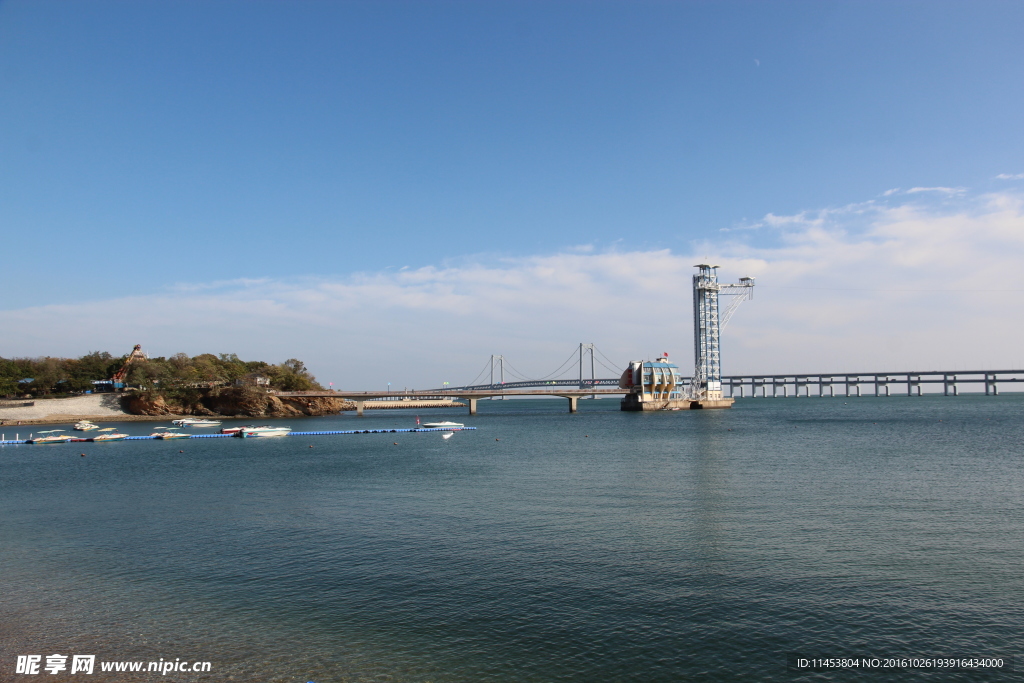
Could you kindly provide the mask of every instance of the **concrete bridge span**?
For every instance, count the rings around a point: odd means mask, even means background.
[[[477,404],[480,399],[502,396],[558,397],[567,399],[570,414],[578,411],[578,399],[593,396],[621,396],[628,392],[622,389],[596,386],[592,388],[580,389],[577,382],[573,388],[556,386],[548,389],[541,388],[513,387],[496,388],[502,385],[487,385],[483,387],[453,389],[442,391],[433,390],[425,391],[387,392],[311,391],[299,392],[274,392],[278,397],[309,398],[336,398],[355,402],[358,415],[363,415],[366,402],[377,400],[396,401],[404,398],[419,399],[458,399],[467,401],[470,416],[477,414]]]
[[[731,397],[744,398],[764,397],[835,396],[861,396],[861,386],[868,387],[868,395],[890,396],[890,387],[896,386],[908,396],[921,396],[922,388],[930,385],[947,396],[958,396],[960,386],[975,385],[987,395],[998,395],[1000,384],[1014,386],[1024,382],[1024,370],[978,370],[842,373],[810,373],[722,376],[722,383]],[[525,381],[454,387],[442,389],[396,392],[342,391],[273,392],[280,397],[318,397],[343,399],[355,402],[358,414],[362,415],[366,401],[413,399],[458,399],[467,401],[470,415],[477,413],[477,402],[481,399],[502,396],[562,397],[568,400],[570,412],[577,412],[579,398],[590,396],[623,396],[629,391],[618,388],[618,378],[597,378],[580,380]],[[812,395],[811,386],[817,390]],[[837,384],[841,391],[834,391]]]

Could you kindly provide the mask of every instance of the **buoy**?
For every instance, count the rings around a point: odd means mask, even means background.
[[[309,445],[309,448],[313,448],[313,445]]]
[[[82,456],[80,457],[86,457],[86,454],[84,453],[79,454]]]
[[[398,442],[393,442],[393,445],[398,445]]]
[[[496,438],[495,441],[500,441],[500,439]]]
[[[179,450],[179,453],[183,453],[183,450]]]

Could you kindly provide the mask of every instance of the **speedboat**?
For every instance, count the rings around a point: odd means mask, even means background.
[[[175,428],[158,427],[157,429],[165,431],[157,431],[150,435],[151,436],[156,438],[165,440],[183,438],[191,438],[190,434],[185,434],[174,431]]]
[[[107,433],[98,434],[88,440],[95,442],[123,440],[129,436],[126,434],[117,432],[116,428],[105,428],[98,431]]]
[[[234,434],[240,438],[260,437],[287,436],[292,430],[288,427],[281,427],[264,426],[260,427],[244,427]]]
[[[448,421],[441,422],[423,423],[421,426],[424,428],[463,428],[465,424]]]
[[[234,427],[224,428],[220,430],[220,434],[230,434],[235,435],[239,432],[244,429],[252,429],[256,427],[252,425],[245,425]]]
[[[57,434],[58,432],[62,432],[65,430],[46,430],[39,433],[48,435],[47,436],[29,439],[28,442],[34,444],[66,443],[72,440],[73,436],[68,436]]]
[[[172,421],[172,424],[179,427],[212,427],[220,425],[221,421],[205,419],[203,418],[185,418]]]
[[[88,431],[98,429],[98,425],[95,424],[88,420],[81,420],[73,426],[73,430],[84,431]]]

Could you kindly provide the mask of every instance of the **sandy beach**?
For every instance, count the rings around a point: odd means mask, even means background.
[[[24,402],[34,402],[32,406],[0,407],[0,425],[6,426],[53,424],[72,423],[85,418],[95,422],[132,422],[165,421],[188,415],[137,415],[126,412],[121,406],[119,394],[93,394],[69,398],[39,399],[25,399]],[[398,400],[394,401],[371,401],[366,403],[366,409],[388,409],[446,407],[462,407],[462,403],[451,401]],[[213,419],[235,419],[236,416],[217,416]],[[239,419],[253,419],[246,416],[238,416]]]
[[[67,398],[43,399],[26,399],[25,402],[34,402],[33,406],[0,407],[0,421],[7,425],[17,421],[22,422],[53,418],[62,419],[69,417],[83,417],[115,419],[123,419],[127,416],[132,417],[121,408],[120,395],[110,394],[94,394]]]

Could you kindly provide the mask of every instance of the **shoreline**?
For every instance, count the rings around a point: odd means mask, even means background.
[[[302,414],[294,415],[269,415],[259,416],[237,415],[205,415],[175,414],[155,415],[115,414],[62,414],[58,413],[36,418],[5,418],[0,415],[0,428],[27,426],[69,424],[85,420],[96,423],[107,422],[157,422],[199,417],[218,420],[246,420],[283,419],[321,417]],[[424,401],[368,401],[364,407],[365,410],[409,409],[414,408],[450,408],[465,407],[465,404],[454,402]],[[355,408],[334,413],[340,415],[349,412],[356,412]],[[381,405],[370,405],[377,402]]]

